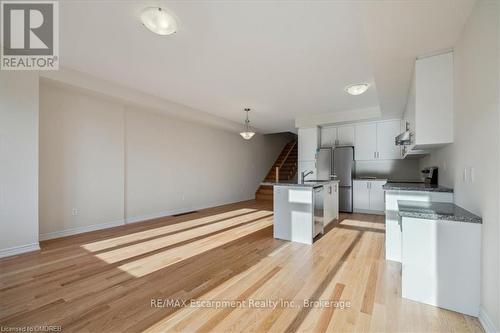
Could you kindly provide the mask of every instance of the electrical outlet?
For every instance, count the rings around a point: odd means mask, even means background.
[[[447,164],[445,160],[443,163],[443,171],[447,171]]]
[[[185,201],[185,195],[183,193],[182,197],[182,201]]]
[[[77,208],[73,208],[72,211],[72,216],[77,216],[78,214],[78,209]]]

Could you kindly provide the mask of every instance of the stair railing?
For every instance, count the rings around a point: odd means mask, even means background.
[[[276,182],[279,182],[279,176],[280,170],[281,168],[288,158],[290,154],[293,150],[297,143],[297,142],[295,139],[290,147],[286,153],[284,157],[280,163],[276,166],[275,171],[275,176]]]

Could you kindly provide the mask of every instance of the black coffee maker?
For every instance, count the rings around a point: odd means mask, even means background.
[[[429,184],[437,185],[438,183],[438,167],[428,167],[421,170],[421,171],[424,181],[424,183]]]

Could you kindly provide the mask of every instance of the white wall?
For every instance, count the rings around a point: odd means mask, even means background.
[[[265,136],[256,135],[251,141],[245,141],[237,134],[190,122],[178,120],[135,107],[127,107],[126,116],[126,198],[127,219],[133,221],[155,216],[165,215],[254,198],[255,191],[288,139],[282,136]]]
[[[500,127],[499,84],[499,3],[495,1],[478,1],[455,48],[454,132],[455,136],[453,144],[435,152],[421,161],[421,166],[439,165],[440,183],[455,188],[455,203],[483,217],[482,234],[482,273],[481,294],[482,310],[497,329],[500,329],[500,284],[499,266],[500,262],[499,235],[499,184],[500,156],[499,131]],[[466,169],[468,174],[467,180],[463,180],[463,170]],[[474,168],[474,181],[470,178],[471,168]]]
[[[257,135],[250,141],[243,140],[237,133],[204,124],[181,119],[101,94],[44,79],[41,83],[40,95],[40,138],[40,230],[44,239],[120,224],[125,220],[130,222],[254,198],[255,191],[283,147],[291,139],[289,135]],[[78,209],[78,216],[72,216],[73,207]]]
[[[42,240],[68,234],[72,231],[87,230],[89,226],[122,224],[124,217],[124,110],[122,106],[114,102],[82,93],[74,89],[63,88],[42,80],[40,86],[40,232]]]
[[[38,91],[38,76],[33,73],[0,71],[0,257],[37,249],[38,245]]]

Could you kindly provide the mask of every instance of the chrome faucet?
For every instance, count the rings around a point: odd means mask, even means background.
[[[301,183],[304,183],[305,177],[307,177],[309,175],[314,173],[315,172],[311,170],[309,171],[302,171],[301,174]]]

